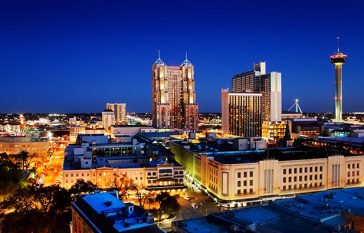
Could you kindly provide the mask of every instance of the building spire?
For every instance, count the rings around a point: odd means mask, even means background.
[[[158,50],[158,59],[156,60],[154,64],[159,65],[165,65],[164,61],[160,58],[160,50]]]
[[[182,66],[192,66],[192,64],[188,59],[188,55],[186,50],[185,55],[185,59],[181,65]]]
[[[337,40],[337,53],[341,52],[340,51],[340,38],[338,35]]]

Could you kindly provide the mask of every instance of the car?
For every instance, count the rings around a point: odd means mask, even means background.
[[[193,203],[191,204],[192,208],[197,209],[198,209],[198,204],[197,203]]]

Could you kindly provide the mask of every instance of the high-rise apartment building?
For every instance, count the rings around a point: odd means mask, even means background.
[[[260,93],[262,94],[261,106],[262,120],[270,122],[281,121],[282,104],[281,83],[281,73],[277,72],[266,73],[266,62],[261,62],[253,65],[253,70],[241,73],[234,76],[232,80],[232,92],[237,93],[249,92]]]
[[[107,103],[106,105],[106,109],[111,110],[114,112],[115,118],[115,123],[118,124],[127,124],[126,111],[126,104],[124,103]]]
[[[262,120],[261,109],[262,93],[229,93],[229,89],[222,89],[221,97],[222,99],[222,128],[224,133],[242,136],[245,137],[257,137],[261,136],[262,130]]]
[[[195,82],[194,77],[194,65],[186,58],[180,66],[167,66],[165,62],[159,57],[152,67],[152,102],[153,126],[159,128],[173,128],[193,130],[197,129],[198,125],[198,106],[196,103]]]
[[[103,127],[106,131],[110,129],[109,128],[110,126],[115,124],[115,115],[113,111],[108,109],[105,109],[102,113],[102,121]]]

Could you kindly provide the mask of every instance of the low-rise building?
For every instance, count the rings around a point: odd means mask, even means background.
[[[22,136],[7,136],[3,137],[0,137],[0,153],[14,154],[18,154],[22,151],[26,151],[32,154],[34,153],[40,156],[45,156],[48,154],[49,146],[50,146],[49,142],[47,138],[37,138]]]
[[[229,151],[207,150],[194,145],[176,141],[171,143],[171,150],[175,155],[175,160],[184,166],[191,182],[195,183],[211,195],[218,201],[223,202],[229,202],[231,206],[239,206],[248,204],[262,198],[270,199],[274,197],[290,196],[299,193],[311,192],[337,188],[360,186],[364,183],[364,155],[334,155],[325,150],[304,148],[300,149],[294,148],[259,150],[237,151]]]
[[[264,121],[262,125],[262,137],[268,140],[275,141],[282,139],[285,137],[286,131],[287,122],[285,121],[280,121],[272,122]]]
[[[13,133],[19,133],[21,130],[21,124],[17,122],[12,122],[8,123],[0,123],[0,132]]]
[[[72,233],[99,233],[103,232],[114,233],[139,233],[143,232],[154,233],[163,233],[156,225],[152,214],[139,207],[129,203],[123,203],[117,196],[117,192],[105,192],[103,193],[97,192],[95,193],[85,195],[71,204],[72,215],[71,230]]]
[[[148,190],[158,192],[163,190],[177,192],[185,190],[184,181],[184,168],[169,156],[164,156],[162,152],[156,155],[146,153],[146,143],[140,143],[135,139],[130,143],[109,143],[107,136],[101,135],[78,135],[77,144],[69,145],[65,151],[65,158],[63,166],[63,187],[69,188],[80,179],[94,183],[100,188],[108,188],[115,187],[115,183],[124,175],[134,180],[135,183]]]
[[[211,214],[205,217],[177,221],[172,223],[172,229],[174,233],[190,233],[194,232],[205,233],[253,232],[260,233],[272,232],[289,233],[293,232],[302,233],[310,232],[313,233],[328,233],[335,232],[339,233],[354,232],[364,232],[364,198],[364,188],[351,188],[349,189],[339,189],[308,194],[299,195],[293,198],[278,200],[268,204],[219,213]]]
[[[322,135],[324,131],[324,123],[314,118],[295,118],[297,119],[293,119],[288,122],[289,123],[290,131],[292,138],[296,138],[300,135],[311,136],[315,136]]]

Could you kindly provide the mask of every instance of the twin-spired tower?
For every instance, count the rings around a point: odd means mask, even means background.
[[[330,56],[331,61],[335,66],[335,73],[336,87],[335,106],[335,121],[338,122],[342,122],[342,66],[346,61],[347,55],[344,54],[340,52],[339,45],[337,51],[335,54],[334,54]]]

